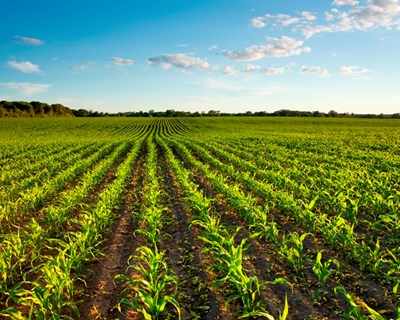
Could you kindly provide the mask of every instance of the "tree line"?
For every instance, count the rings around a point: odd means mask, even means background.
[[[41,102],[35,101],[30,102],[18,101],[9,102],[7,101],[0,101],[0,118],[8,118],[6,117],[14,118],[29,117],[27,118],[38,117],[49,117],[70,116],[74,116],[73,110],[60,104],[49,104]]]
[[[7,101],[0,101],[0,118],[15,117],[58,117],[62,116],[89,117],[203,117],[226,116],[277,116],[300,117],[331,117],[354,118],[400,118],[400,113],[388,114],[365,114],[341,113],[331,110],[326,113],[318,111],[299,111],[286,109],[282,109],[272,112],[261,111],[253,112],[249,111],[241,113],[227,113],[216,110],[190,112],[191,111],[177,111],[173,109],[168,109],[165,111],[156,111],[152,110],[146,111],[133,111],[113,113],[93,111],[94,110],[80,109],[76,110],[59,104],[51,104],[35,101],[30,102],[18,101],[9,102]]]
[[[326,113],[318,111],[300,111],[284,109],[272,112],[261,111],[253,112],[249,111],[242,113],[228,113],[215,110],[210,110],[207,112],[203,111],[201,112],[197,111],[193,112],[187,111],[177,111],[173,109],[169,109],[165,111],[157,111],[151,110],[147,112],[145,111],[135,111],[112,113],[108,113],[82,109],[77,110],[73,110],[74,115],[78,117],[107,117],[105,116],[114,117],[199,117],[230,116],[277,116],[300,117],[321,117],[362,118],[400,118],[400,113],[391,114],[365,114],[343,113],[336,112],[334,109]]]

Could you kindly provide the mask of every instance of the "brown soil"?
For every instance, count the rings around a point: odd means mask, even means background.
[[[138,221],[134,219],[134,212],[138,211],[140,200],[141,181],[143,181],[143,171],[142,169],[145,158],[145,151],[143,147],[132,170],[132,178],[125,190],[125,197],[120,209],[118,211],[119,215],[110,232],[106,235],[101,249],[104,255],[94,262],[87,266],[87,271],[85,279],[85,286],[82,286],[79,308],[81,319],[126,319],[126,315],[120,313],[115,309],[120,300],[123,289],[123,285],[122,281],[114,281],[115,276],[119,274],[126,274],[129,257],[135,253],[135,249],[140,245],[133,233],[137,229]]]
[[[192,217],[190,212],[182,201],[183,195],[176,180],[170,168],[167,164],[167,160],[160,147],[159,150],[159,166],[162,172],[163,183],[166,187],[166,199],[169,209],[169,217],[165,223],[163,232],[167,237],[162,241],[161,248],[166,251],[168,264],[174,273],[178,276],[179,282],[178,290],[179,294],[178,299],[180,303],[182,315],[182,319],[227,319],[226,315],[222,316],[219,305],[217,296],[209,289],[211,286],[210,277],[207,272],[206,267],[201,260],[201,251],[202,247],[201,242],[197,240],[198,234],[194,228],[189,226]]]

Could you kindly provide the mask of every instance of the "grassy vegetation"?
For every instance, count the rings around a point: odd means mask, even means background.
[[[143,317],[147,319],[181,318],[186,319],[241,318],[294,319],[399,319],[400,310],[400,121],[392,119],[301,118],[276,117],[209,117],[205,118],[86,118],[0,119],[0,317],[16,319],[65,319],[69,318],[132,319]],[[108,285],[109,291],[98,289],[99,284]],[[106,261],[113,256],[122,257],[117,261]]]

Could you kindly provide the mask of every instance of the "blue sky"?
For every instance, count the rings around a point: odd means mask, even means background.
[[[271,112],[279,109],[310,110],[364,113],[400,113],[400,62],[400,0],[313,0],[240,0],[164,1],[44,0],[3,0],[0,5],[2,16],[0,20],[0,100],[44,101],[50,103],[60,103],[73,108],[83,108],[106,112],[162,110],[170,109],[196,111],[220,110],[224,112],[265,111]]]

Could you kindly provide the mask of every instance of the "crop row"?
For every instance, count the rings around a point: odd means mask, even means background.
[[[32,121],[20,135],[26,138],[29,131],[34,132],[31,142],[13,146],[10,142],[0,144],[0,162],[5,170],[0,173],[0,317],[16,319],[77,319],[83,304],[79,298],[90,299],[88,278],[89,272],[112,237],[108,231],[112,228],[122,237],[132,239],[133,249],[120,237],[106,249],[125,252],[109,255],[128,262],[127,270],[105,267],[100,272],[116,274],[114,293],[97,291],[95,297],[113,295],[114,318],[142,317],[146,319],[199,317],[214,314],[228,319],[235,318],[299,319],[308,316],[319,318],[394,319],[399,318],[400,250],[398,170],[399,159],[394,146],[387,148],[390,132],[380,131],[381,141],[373,140],[373,134],[366,135],[368,141],[361,140],[363,129],[355,130],[353,146],[348,139],[314,127],[293,127],[275,132],[264,125],[252,128],[248,125],[257,121],[230,119],[223,125],[220,119],[147,119],[65,120],[65,135],[55,120],[42,130],[44,122]],[[119,214],[133,221],[120,230]],[[203,307],[187,307],[194,298],[206,303]],[[197,268],[193,278],[179,274]],[[46,133],[52,139],[39,143]],[[113,306],[107,302],[101,312],[108,308]],[[90,311],[96,312],[94,302]],[[125,234],[133,228],[133,235]],[[110,279],[107,289],[113,287]]]
[[[231,165],[226,165],[216,159],[199,146],[186,142],[195,152],[201,154],[201,157],[227,175],[226,177],[213,171],[209,166],[200,162],[193,157],[192,152],[187,149],[182,144],[174,143],[174,147],[184,154],[185,158],[205,177],[218,192],[222,193],[232,206],[244,215],[248,225],[253,228],[274,245],[278,255],[282,256],[296,273],[302,274],[305,262],[309,260],[304,254],[303,242],[308,233],[300,235],[295,232],[280,235],[268,206],[274,205],[278,209],[290,214],[298,224],[312,234],[316,233],[324,235],[326,243],[333,247],[339,245],[347,252],[346,257],[350,257],[359,262],[361,271],[367,269],[376,275],[380,275],[393,286],[392,294],[393,300],[397,294],[397,288],[399,283],[398,262],[396,251],[381,250],[378,239],[375,245],[372,249],[362,241],[358,242],[357,237],[354,233],[352,225],[346,225],[346,221],[339,216],[330,221],[325,214],[325,220],[311,211],[314,203],[304,205],[304,203],[299,204],[289,195],[285,195],[282,190],[277,192],[266,184],[251,178],[255,173],[247,172],[241,168],[236,168]],[[319,251],[313,263],[313,270],[320,280],[322,287],[326,283],[329,267],[334,261],[338,265],[334,260],[330,260],[325,266],[325,272],[321,260],[321,251]],[[258,199],[244,193],[242,185],[267,201],[265,207],[259,207]],[[240,184],[232,184],[232,179],[237,180]],[[237,160],[231,162],[238,164]]]

